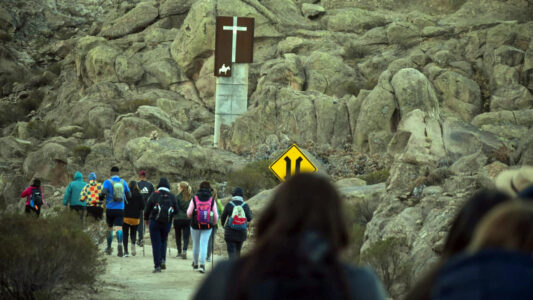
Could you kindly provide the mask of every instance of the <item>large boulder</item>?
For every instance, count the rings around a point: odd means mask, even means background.
[[[407,115],[411,111],[415,109],[420,109],[426,112],[433,118],[438,118],[439,114],[439,103],[433,87],[424,74],[413,68],[407,68],[399,71],[394,75],[391,82],[398,104],[400,112],[400,118]]]
[[[151,174],[158,175],[165,175],[170,177],[185,178],[189,180],[211,178],[214,180],[222,180],[233,168],[244,165],[244,160],[238,156],[228,152],[215,149],[209,149],[194,145],[186,141],[168,137],[154,140],[144,137],[129,140],[125,148],[126,159],[132,163],[135,169],[144,169],[151,170]]]
[[[144,70],[138,57],[136,56],[132,56],[120,55],[116,57],[115,66],[116,73],[119,81],[124,82],[131,84],[135,84],[141,79],[144,74]]]
[[[176,15],[179,15],[187,13],[195,1],[196,0],[165,0],[160,6],[159,11],[160,17],[163,18]]]
[[[70,178],[67,173],[68,157],[69,152],[67,148],[57,143],[45,143],[40,149],[29,154],[24,161],[23,168],[26,178],[30,179],[33,178],[39,178],[43,181],[48,182],[55,186],[62,186],[68,184]]]
[[[480,114],[472,120],[472,125],[473,125],[484,131],[492,133],[499,137],[512,140],[515,139],[521,139],[526,133],[531,126],[533,126],[533,109],[525,109],[527,110],[513,111],[499,111]]]
[[[351,32],[362,33],[373,28],[384,26],[388,21],[384,15],[378,12],[355,8],[342,9],[334,10],[329,10],[327,15],[323,17],[323,22],[325,23],[328,30],[335,31]]]
[[[141,2],[134,8],[124,15],[104,25],[99,35],[110,38],[116,38],[124,36],[131,33],[142,31],[147,26],[156,20],[159,15],[159,10],[149,2]]]
[[[533,108],[533,96],[528,89],[521,85],[514,85],[506,87],[502,87],[498,89],[492,94],[490,102],[490,111],[506,110],[510,111],[517,110],[528,109]]]
[[[108,44],[100,44],[88,51],[87,55],[85,59],[85,67],[87,74],[88,79],[92,81],[93,83],[110,81],[111,82],[117,82],[118,80],[115,68],[115,60],[117,56],[121,53],[121,50],[115,47]]]
[[[457,114],[465,121],[469,122],[473,117],[481,112],[481,94],[479,86],[476,82],[458,73],[450,71],[446,71],[435,79],[434,83],[436,87],[442,94],[444,105],[456,114]]]

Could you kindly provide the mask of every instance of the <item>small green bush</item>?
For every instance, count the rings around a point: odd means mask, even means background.
[[[78,146],[77,146],[73,149],[74,155],[81,163],[85,163],[86,157],[90,154],[91,150],[92,149],[88,146],[82,145]]]
[[[356,202],[355,206],[354,207],[354,216],[355,220],[354,221],[358,224],[365,226],[372,220],[375,209],[376,210],[378,202],[374,201],[370,199],[363,199],[363,200]]]
[[[57,133],[57,126],[54,121],[48,120],[47,121],[41,120],[33,120],[29,122],[28,121],[27,130],[30,136],[40,139],[42,139],[55,136]]]
[[[278,181],[272,172],[270,171],[269,166],[270,162],[267,160],[259,160],[246,165],[244,168],[231,172],[228,177],[228,183],[230,190],[237,186],[242,187],[246,198],[251,197],[262,190],[271,188],[277,185]]]
[[[360,250],[364,242],[364,235],[366,228],[365,226],[356,223],[352,225],[351,232],[350,231],[351,244],[348,250],[348,259],[355,264],[359,264],[360,258]]]
[[[389,176],[390,175],[388,170],[384,169],[380,170],[358,176],[361,179],[365,180],[368,186],[369,185],[375,184],[379,183],[386,182]]]
[[[54,217],[36,219],[34,216],[11,214],[0,217],[0,299],[55,299],[67,289],[94,284],[97,276],[103,273],[105,264],[96,244],[92,240],[83,230],[78,217],[74,214],[65,212]]]

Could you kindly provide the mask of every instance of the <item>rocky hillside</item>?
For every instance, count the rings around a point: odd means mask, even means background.
[[[227,173],[253,160],[272,158],[294,141],[312,153],[323,165],[323,171],[338,179],[385,168],[390,174],[385,188],[346,188],[345,194],[352,199],[369,199],[378,206],[365,230],[362,251],[386,237],[400,237],[407,242],[401,254],[412,264],[415,278],[437,257],[454,211],[477,187],[491,186],[491,178],[510,165],[533,163],[532,127],[533,118],[533,0],[383,0],[197,0],[85,0],[27,1],[5,0],[0,5],[0,126],[2,131],[0,157],[0,201],[3,207],[21,209],[18,194],[33,176],[45,179],[46,193],[56,200],[75,169],[106,175],[111,164],[118,164],[129,178],[142,167],[155,176],[165,174],[175,181],[182,179],[222,181]],[[249,111],[222,132],[222,149],[212,149],[215,81],[213,74],[215,17],[226,15],[255,17],[254,63],[250,66]],[[403,285],[394,287],[401,294]]]

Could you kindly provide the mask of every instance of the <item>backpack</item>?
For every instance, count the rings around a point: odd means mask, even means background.
[[[244,203],[237,205],[232,201],[228,202],[233,206],[233,209],[230,217],[228,222],[228,226],[233,229],[238,230],[246,230],[248,226],[248,224],[245,212],[243,207]]]
[[[43,203],[42,198],[42,194],[40,188],[33,188],[30,197],[30,206],[32,209],[39,210]]]
[[[161,193],[160,191],[156,191],[155,194],[157,197],[154,208],[154,215],[155,213],[154,220],[159,222],[167,224],[171,222],[174,212],[172,201],[167,193]]]
[[[113,201],[119,202],[123,202],[124,200],[123,196],[124,194],[124,190],[123,181],[121,180],[117,182],[110,179],[111,182],[113,190]]]
[[[194,196],[194,203],[196,207],[196,211],[197,221],[199,226],[207,226],[209,229],[211,225],[211,211],[213,204],[213,199],[211,196],[208,201],[200,201],[198,197],[199,196]]]

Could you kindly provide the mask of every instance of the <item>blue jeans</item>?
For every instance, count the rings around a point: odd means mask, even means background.
[[[191,228],[191,233],[193,244],[193,263],[196,265],[205,265],[208,247],[208,243],[212,230],[213,229],[195,229]]]
[[[229,259],[234,259],[240,257],[241,250],[243,243],[244,242],[232,242],[226,241]]]
[[[166,261],[166,252],[168,236],[169,230],[170,232],[171,223],[166,224],[152,220],[150,220],[149,227],[153,253],[154,263],[155,268],[161,267],[161,263]]]

